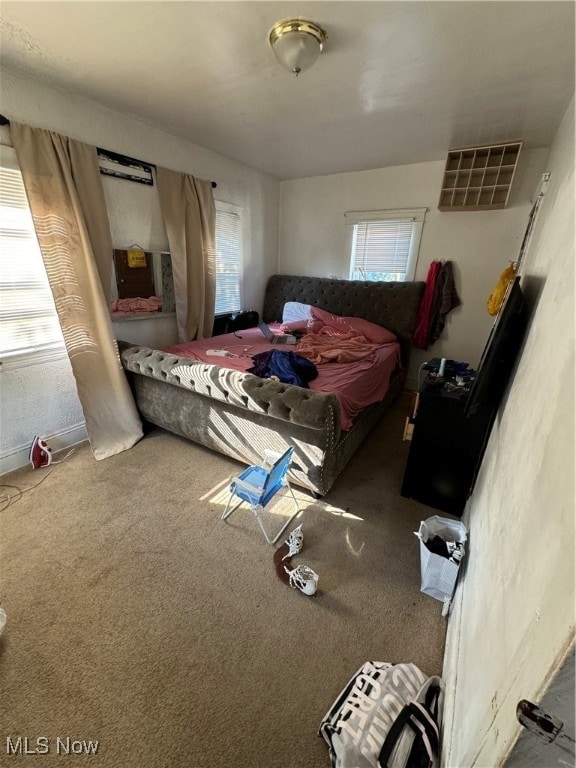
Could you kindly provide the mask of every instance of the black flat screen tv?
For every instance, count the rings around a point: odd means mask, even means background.
[[[527,326],[527,314],[525,300],[520,284],[520,278],[516,277],[509,290],[492,328],[478,367],[464,410],[465,417],[472,416],[482,406],[492,409],[496,411],[504,393],[521,347]]]

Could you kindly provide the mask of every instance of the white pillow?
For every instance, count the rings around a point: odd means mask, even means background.
[[[296,302],[285,302],[283,309],[282,322],[285,323],[311,319],[312,317],[312,305]]]

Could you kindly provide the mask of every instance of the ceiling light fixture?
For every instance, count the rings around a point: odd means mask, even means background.
[[[311,21],[302,19],[291,19],[277,22],[270,31],[268,36],[269,42],[280,64],[289,71],[298,76],[301,72],[310,68],[314,63],[323,49],[327,36],[325,31],[317,24]]]

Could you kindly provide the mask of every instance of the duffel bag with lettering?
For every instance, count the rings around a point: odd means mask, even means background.
[[[439,765],[440,733],[444,686],[440,677],[427,677],[415,664],[393,664],[382,662],[366,662],[349,681],[321,722],[319,732],[328,744],[333,768],[435,768]]]

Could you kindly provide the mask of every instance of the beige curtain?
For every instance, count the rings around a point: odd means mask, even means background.
[[[215,210],[211,182],[198,180],[189,175],[157,167],[158,191],[171,253],[179,338],[181,342],[211,336],[214,318],[215,294]]]
[[[95,148],[51,132],[11,122],[11,132],[48,277],[86,421],[86,427],[95,459],[103,459],[133,446],[142,436],[142,427],[127,380],[121,365],[110,319],[108,298],[111,279],[112,242]]]

